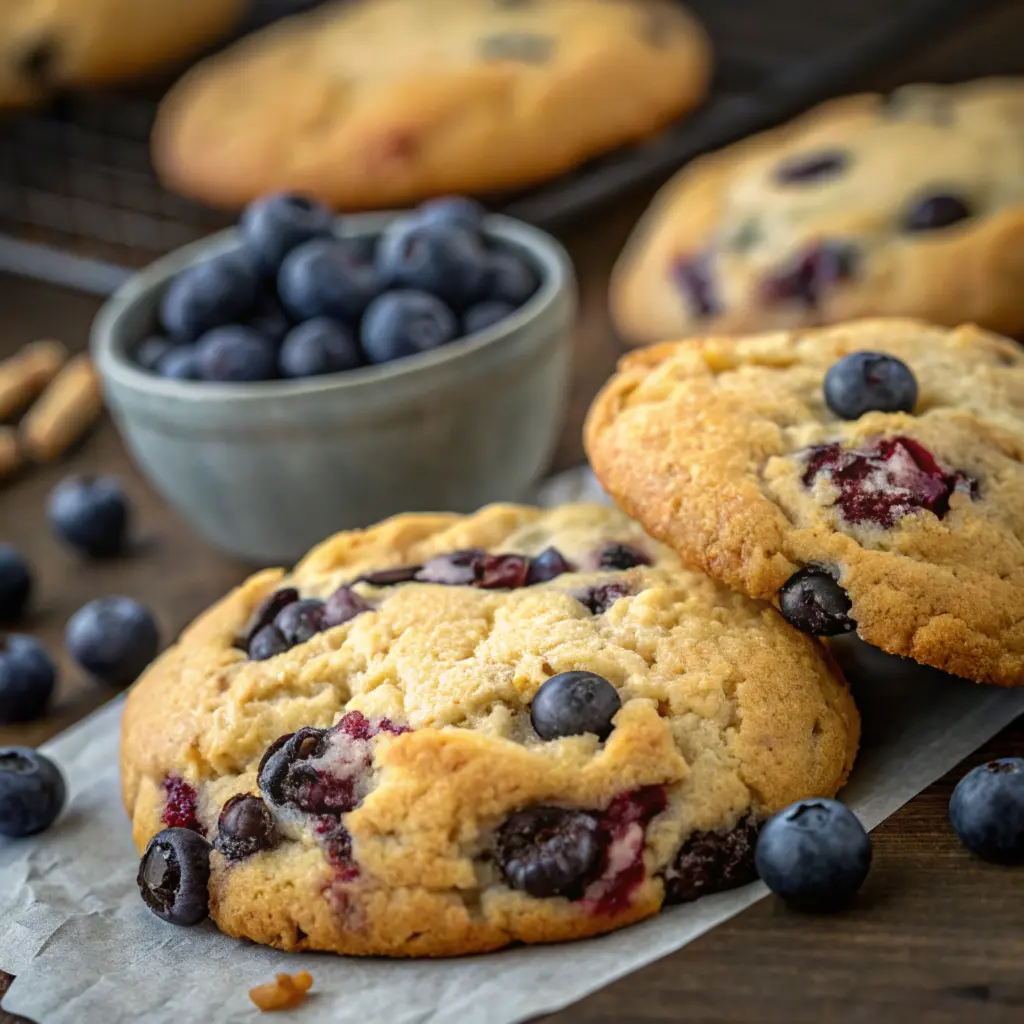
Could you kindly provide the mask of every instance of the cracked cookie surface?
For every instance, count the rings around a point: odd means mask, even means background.
[[[599,479],[623,508],[681,554],[684,562],[758,599],[785,597],[789,580],[805,588],[788,596],[814,620],[813,632],[855,631],[869,644],[964,677],[1010,686],[1024,683],[1024,354],[1012,341],[969,326],[948,330],[909,320],[866,320],[822,329],[660,344],[627,356],[591,409],[586,430],[587,449]],[[913,412],[869,412],[848,421],[831,412],[824,396],[824,375],[842,358],[857,351],[890,354],[905,363],[918,382]]]
[[[712,332],[732,334],[833,323],[865,316],[916,316],[951,327],[967,321],[1014,336],[1024,332],[1024,79],[994,79],[954,86],[911,85],[887,95],[858,95],[830,101],[785,125],[691,162],[659,193],[622,254],[612,279],[611,306],[620,332],[634,345]]]
[[[774,609],[682,569],[675,555],[614,509],[580,504],[550,510],[494,505],[474,515],[407,515],[327,540],[289,574],[274,570],[257,574],[194,622],[131,691],[124,717],[121,755],[124,798],[139,851],[167,823],[202,831],[213,844],[210,914],[224,932],[282,948],[400,956],[448,955],[489,950],[514,942],[558,941],[605,932],[656,913],[664,901],[681,901],[751,880],[753,844],[760,820],[799,797],[835,794],[853,765],[860,722],[846,687],[818,642],[791,629]],[[563,694],[602,676],[601,705],[589,707],[590,718],[616,711],[601,733],[572,734],[572,709],[560,705],[557,686],[545,703],[545,741],[533,729],[530,706],[542,683],[573,672]],[[277,628],[285,649],[254,661],[254,636]]]
[[[164,180],[180,191],[220,205],[238,206],[270,190],[300,190],[344,209],[377,209],[413,203],[436,194],[483,192],[522,187],[558,175],[603,152],[651,135],[701,101],[709,76],[710,48],[700,27],[679,3],[660,0],[347,0],[280,22],[191,70],[165,100],[154,134],[154,161]]]

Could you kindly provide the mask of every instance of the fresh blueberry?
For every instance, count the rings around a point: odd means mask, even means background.
[[[279,357],[279,366],[282,376],[290,378],[301,378],[345,371],[358,367],[361,362],[359,348],[352,333],[346,325],[336,320],[322,317],[307,321],[292,329],[285,339]]]
[[[327,317],[353,322],[359,319],[373,299],[383,290],[375,265],[367,260],[363,248],[355,241],[343,239],[321,239],[305,243],[291,252],[282,264],[278,279],[278,293],[286,309],[296,321]]]
[[[525,303],[537,290],[540,284],[539,277],[532,264],[515,252],[508,249],[497,249],[487,254],[484,269],[483,292],[489,300],[506,302],[517,308]]]
[[[13,622],[21,618],[27,606],[33,585],[32,573],[27,562],[14,547],[8,544],[0,544],[0,621]]]
[[[182,828],[167,828],[156,834],[150,841],[140,863],[137,881],[144,902],[155,915],[172,924],[189,927],[199,924],[209,913],[210,843],[195,831]]]
[[[479,303],[469,308],[464,314],[462,320],[464,335],[470,335],[482,331],[502,321],[515,312],[515,307],[510,303],[500,300],[493,300]]]
[[[331,237],[334,216],[329,209],[315,199],[294,193],[280,193],[262,197],[249,205],[241,216],[240,227],[244,242],[265,274],[275,274],[288,253],[311,239]]]
[[[918,390],[916,379],[908,366],[896,357],[874,352],[855,352],[844,357],[829,368],[824,379],[824,396],[829,409],[836,415],[845,420],[855,420],[869,411],[912,413],[917,400]]]
[[[51,528],[56,536],[86,556],[93,558],[110,558],[124,550],[129,529],[130,513],[128,501],[118,481],[111,476],[71,476],[60,483],[51,491],[47,504],[47,513]]]
[[[41,644],[31,637],[18,635],[12,635],[0,638],[0,724],[6,724],[29,721],[42,716],[54,691],[57,673],[53,662]]]
[[[593,672],[581,671],[571,671],[558,674],[545,681],[536,692],[531,705],[531,721],[536,732],[544,741],[592,732],[603,740],[613,731],[612,719],[621,707],[621,699],[615,688],[607,679]]]
[[[829,912],[847,905],[867,877],[872,857],[871,840],[855,815],[844,804],[828,799],[811,799],[797,802],[777,814],[764,825],[758,840],[755,857],[758,874],[771,890],[797,909],[815,912]]]
[[[960,840],[970,851],[987,860],[1007,864],[1024,864],[1024,757],[1000,759],[974,768],[961,779],[954,790],[949,807],[950,821]]]
[[[163,378],[175,380],[200,380],[201,376],[197,346],[193,344],[175,346],[161,358],[156,367],[157,374]]]
[[[209,259],[185,270],[174,279],[163,296],[161,304],[161,318],[164,329],[177,341],[192,341],[213,328],[239,320],[256,302],[259,285],[259,276],[252,262],[233,252]]]
[[[305,643],[324,629],[324,602],[317,599],[305,599],[288,604],[277,616],[274,621],[274,627],[278,630],[285,642],[290,647]]]
[[[819,568],[803,568],[788,579],[779,592],[780,611],[787,622],[802,632],[818,636],[831,636],[849,632],[855,629],[855,623],[849,616],[851,602],[845,591],[827,571]]]
[[[272,344],[275,348],[279,347],[292,327],[291,321],[283,307],[276,297],[270,296],[264,296],[245,319],[242,325],[253,330]]]
[[[581,882],[594,870],[600,859],[603,846],[595,819],[586,813],[559,807],[540,805],[519,812],[511,816],[498,830],[496,838],[498,862],[506,881],[512,888],[523,891],[536,898],[546,898],[561,895],[578,895]]]
[[[197,344],[197,355],[202,380],[214,382],[244,382],[263,381],[275,378],[277,374],[277,359],[273,344],[252,329],[238,325],[229,325],[216,328],[203,335]]]
[[[458,324],[454,313],[439,299],[425,292],[409,290],[396,290],[382,295],[370,305],[362,322],[361,341],[363,350],[371,363],[382,363],[435,349],[454,339],[458,333]]]
[[[968,203],[959,196],[944,194],[936,194],[922,197],[913,204],[907,212],[904,221],[904,231],[913,232],[935,230],[947,227],[971,217],[972,211]]]
[[[66,626],[65,641],[69,653],[88,673],[100,681],[116,687],[124,687],[132,683],[157,654],[159,647],[159,634],[155,621],[147,609],[130,597],[115,596],[97,599],[85,605],[73,615]]]
[[[485,296],[485,272],[488,256],[478,236],[462,227],[452,224],[427,224],[404,220],[389,227],[382,236],[377,255],[377,267],[382,278],[394,288],[419,290],[437,296],[453,309],[464,310]],[[504,298],[501,294],[487,297]]]
[[[214,845],[226,857],[231,860],[243,859],[275,845],[278,838],[273,818],[263,799],[249,794],[238,794],[230,799],[224,806],[219,817],[218,832]]]
[[[486,211],[482,205],[471,198],[459,196],[446,196],[427,201],[418,208],[414,215],[419,222],[427,224],[456,224],[468,229],[480,231]]]
[[[0,835],[12,838],[20,838],[36,834],[47,829],[55,822],[64,806],[66,795],[65,781],[58,767],[43,754],[30,748],[16,747],[0,747]]]
[[[174,347],[174,343],[168,338],[162,335],[153,335],[143,340],[136,350],[135,356],[137,364],[142,368],[151,372],[156,372],[158,365],[164,356],[168,354]]]

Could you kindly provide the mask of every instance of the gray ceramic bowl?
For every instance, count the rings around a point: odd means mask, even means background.
[[[569,380],[571,325],[575,310],[575,282],[568,256],[550,236],[519,222],[494,215],[484,223],[487,234],[525,250],[542,272],[542,287],[528,303],[503,323],[426,354],[385,365],[299,381],[232,384],[168,381],[139,369],[127,355],[152,328],[160,295],[172,277],[188,265],[239,245],[236,231],[223,232],[173,253],[132,278],[102,309],[93,326],[92,348],[113,417],[139,466],[164,497],[209,540],[226,551],[258,564],[292,562],[319,540],[340,529],[360,527],[405,510],[473,510],[488,502],[524,499],[549,462],[562,424]],[[345,235],[374,235],[394,216],[373,214],[344,219]]]

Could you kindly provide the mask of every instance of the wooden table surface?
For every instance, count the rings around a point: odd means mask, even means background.
[[[1024,1021],[1024,872],[990,866],[968,855],[955,840],[945,817],[952,784],[970,766],[992,757],[1024,753],[1024,717],[874,831],[875,865],[856,907],[840,916],[817,918],[790,913],[773,899],[765,900],[680,951],[605,988],[548,1021],[829,1022],[1006,1024]],[[30,558],[38,573],[38,594],[28,627],[61,659],[61,683],[51,717],[18,729],[0,727],[0,743],[41,743],[112,696],[84,679],[63,654],[62,630],[69,615],[88,600],[104,594],[127,593],[151,606],[168,641],[197,613],[244,577],[249,567],[208,547],[152,492],[135,471],[108,420],[73,456],[54,466],[31,471],[0,491],[0,539],[13,542]],[[570,412],[555,469],[581,462],[580,427],[589,401],[611,370],[621,349],[606,319],[605,296],[610,265],[650,193],[635,196],[561,235],[576,263],[582,291]],[[49,489],[71,470],[116,473],[133,499],[141,544],[133,557],[107,564],[83,565],[48,536],[42,509]],[[867,83],[881,87],[927,78],[958,79],[994,72],[1024,72],[1024,2],[969,31],[914,55]],[[83,348],[96,299],[0,275],[0,308],[4,313],[0,358],[36,337],[54,336],[76,349]],[[11,980],[0,972],[0,998]],[[0,1009],[0,1024],[18,1020]]]

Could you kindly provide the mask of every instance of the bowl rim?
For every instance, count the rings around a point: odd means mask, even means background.
[[[121,323],[134,308],[180,272],[205,259],[239,248],[240,231],[237,225],[212,234],[167,253],[133,275],[115,291],[97,313],[90,328],[90,350],[102,376],[126,389],[162,398],[196,402],[249,402],[302,397],[336,391],[343,392],[409,378],[469,359],[516,334],[557,303],[569,291],[575,291],[575,273],[569,256],[557,239],[531,224],[498,214],[486,214],[484,221],[484,235],[498,238],[527,251],[541,275],[541,285],[532,297],[510,316],[485,329],[457,339],[434,350],[380,364],[306,378],[252,382],[179,381],[160,377],[141,368],[128,355],[128,341],[119,339]],[[335,220],[335,236],[349,238],[379,234],[389,223],[412,212],[412,209],[342,215]]]

